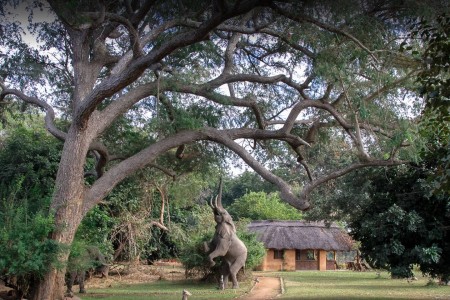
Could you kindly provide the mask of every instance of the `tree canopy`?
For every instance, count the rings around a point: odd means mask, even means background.
[[[263,192],[250,192],[239,198],[234,201],[228,210],[234,219],[243,218],[247,218],[253,220],[298,220],[302,218],[301,213],[297,210],[283,202],[279,198],[276,193],[267,194]]]
[[[282,200],[303,211],[310,207],[310,193],[319,186],[352,171],[365,167],[399,165],[412,158],[419,144],[414,124],[418,112],[408,102],[417,103],[413,80],[423,67],[413,53],[400,51],[400,45],[408,36],[408,21],[421,16],[433,20],[435,12],[448,9],[439,2],[423,3],[416,1],[281,1],[259,0],[231,1],[152,1],[146,0],[115,2],[75,0],[67,1],[37,1],[30,3],[30,30],[38,39],[37,49],[23,39],[27,13],[16,14],[16,1],[3,1],[0,6],[0,15],[5,19],[0,28],[3,37],[0,42],[0,111],[17,102],[39,107],[45,115],[45,125],[48,131],[64,143],[50,207],[54,213],[56,228],[51,237],[60,243],[70,244],[83,217],[127,177],[146,167],[176,178],[183,170],[201,167],[206,162],[225,165],[225,157],[232,161],[241,160],[278,189]],[[64,270],[53,270],[47,274],[33,295],[34,299],[62,299]],[[135,134],[139,141],[128,148],[120,135],[107,135],[111,131]],[[120,122],[124,117],[130,119],[137,132]],[[271,170],[281,165],[288,171],[279,176]],[[38,21],[40,11],[49,15]],[[412,47],[421,47],[420,40]]]
[[[450,279],[448,254],[450,250],[448,229],[450,213],[449,193],[436,195],[429,193],[432,189],[427,181],[431,169],[423,168],[396,168],[398,169],[385,170],[380,173],[366,176],[370,183],[365,192],[370,194],[370,200],[363,204],[363,208],[355,213],[349,226],[352,230],[353,237],[361,242],[361,249],[368,261],[379,267],[389,269],[393,276],[408,277],[413,276],[412,269],[414,264],[419,265],[422,272],[447,281]]]

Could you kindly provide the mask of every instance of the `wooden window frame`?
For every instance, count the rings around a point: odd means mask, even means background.
[[[326,254],[326,260],[329,261],[336,261],[336,251],[332,250],[333,251],[327,251]],[[329,253],[333,253],[333,259],[328,259],[328,257]]]
[[[284,259],[284,249],[275,249],[273,250],[274,252],[274,259]]]
[[[306,256],[304,260],[307,261],[317,261],[318,257],[317,256],[317,250],[313,249],[308,249],[306,250],[305,251],[305,256]],[[313,259],[309,258],[309,253],[312,252],[313,254]]]

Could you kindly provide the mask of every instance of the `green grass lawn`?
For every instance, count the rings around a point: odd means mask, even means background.
[[[443,299],[450,300],[450,286],[427,286],[429,278],[418,276],[418,280],[409,283],[404,279],[391,279],[389,274],[385,272],[381,272],[379,277],[375,271],[367,272],[337,271],[317,272],[319,271],[303,271],[299,272],[283,272],[265,273],[264,275],[282,276],[284,280],[285,290],[285,294],[276,299],[280,299],[342,299],[350,300],[355,299]]]
[[[83,300],[103,299],[104,300],[164,300],[181,299],[183,289],[186,289],[193,295],[188,298],[193,300],[198,299],[206,300],[219,299],[233,299],[240,295],[244,294],[250,290],[250,283],[240,283],[240,288],[236,290],[229,289],[221,291],[216,288],[218,284],[204,283],[200,283],[197,281],[188,280],[182,281],[166,281],[162,280],[146,284],[124,285],[120,285],[104,289],[89,289],[87,294],[77,294]]]
[[[428,278],[419,276],[417,281],[408,282],[404,279],[391,279],[389,274],[383,271],[378,277],[376,272],[328,271],[324,272],[312,271],[300,271],[296,272],[255,272],[253,276],[275,276],[284,278],[285,293],[276,299],[335,299],[339,300],[370,299],[445,299],[450,300],[450,286],[427,286]],[[230,290],[220,291],[216,289],[216,284],[208,284],[190,281],[158,281],[146,284],[132,285],[120,285],[105,289],[89,289],[88,294],[80,295],[83,300],[103,299],[108,300],[138,300],[142,299],[151,300],[159,300],[180,299],[183,288],[189,290],[192,294],[189,300],[201,299],[205,300],[222,299],[233,299],[249,291],[251,283],[241,283],[241,287],[237,290]]]

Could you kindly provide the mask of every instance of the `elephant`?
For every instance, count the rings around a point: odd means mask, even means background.
[[[220,290],[227,287],[229,277],[231,277],[233,290],[239,287],[236,276],[239,270],[244,267],[247,257],[247,248],[244,243],[240,240],[236,234],[236,229],[230,214],[223,208],[221,199],[222,197],[222,178],[219,184],[219,191],[213,203],[213,197],[209,204],[213,211],[216,224],[215,229],[215,233],[209,244],[205,242],[204,247],[205,252],[209,253],[208,258],[211,267],[215,266],[214,258],[219,257],[223,257],[223,262],[221,268],[221,273],[223,280],[219,286]]]
[[[83,253],[75,258],[69,259],[68,270],[66,277],[66,287],[67,285],[66,295],[73,296],[73,292],[72,289],[73,285],[78,284],[79,286],[79,293],[86,293],[84,284],[87,274],[89,278],[95,273],[100,275],[102,277],[108,277],[109,271],[109,267],[104,256],[97,247],[91,246],[87,247]]]

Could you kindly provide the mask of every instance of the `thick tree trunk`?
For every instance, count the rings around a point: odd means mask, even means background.
[[[77,229],[80,224],[83,217],[83,202],[85,189],[84,184],[84,164],[90,141],[86,132],[81,132],[72,126],[67,136],[64,147],[56,180],[55,190],[50,209],[54,213],[56,226],[51,238],[62,245],[69,247],[73,240]],[[56,269],[52,268],[37,285],[32,294],[32,300],[60,300],[64,299],[64,290],[65,266],[61,269]],[[59,256],[61,262],[66,263],[70,252],[66,251]]]

